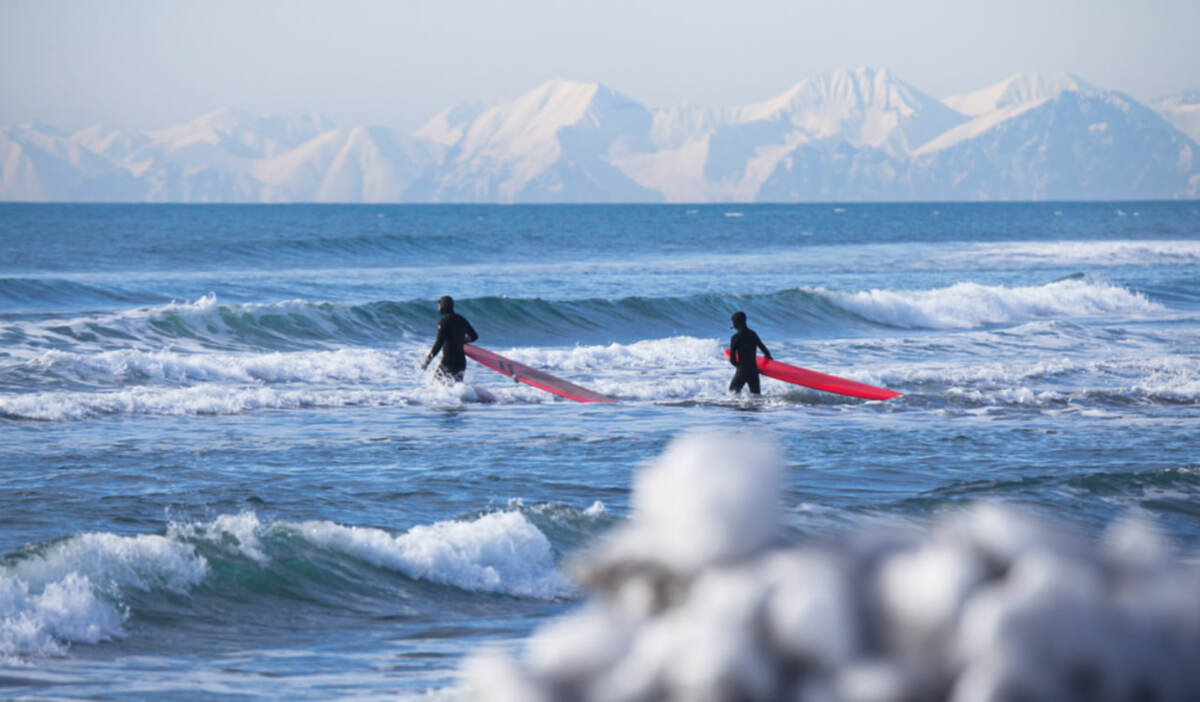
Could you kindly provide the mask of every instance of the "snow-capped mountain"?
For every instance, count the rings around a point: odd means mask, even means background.
[[[31,123],[0,130],[0,200],[61,201],[296,202],[633,202],[1194,198],[1200,195],[1200,92],[1170,96],[1148,106],[1065,73],[1017,74],[980,90],[937,101],[884,69],[858,68],[806,78],[772,98],[746,105],[715,108],[680,105],[652,111],[601,84],[553,80],[500,105],[469,103],[440,112],[411,135],[386,127],[338,127],[317,115],[292,118],[221,109],[176,126],[144,133],[97,125],[69,134],[44,124]]]

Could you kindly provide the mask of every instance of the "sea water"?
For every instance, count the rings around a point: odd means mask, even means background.
[[[534,632],[577,615],[589,595],[567,564],[612,534],[629,531],[638,476],[688,435],[717,436],[734,496],[762,477],[737,457],[764,448],[777,456],[779,542],[827,544],[869,528],[926,530],[990,504],[1018,510],[1010,524],[1040,524],[1092,544],[1131,514],[1154,526],[1177,561],[1191,564],[1200,543],[1200,210],[1196,202],[1116,203],[619,206],[448,206],[0,205],[0,697],[152,699],[459,696],[459,670],[481,650],[520,653]],[[436,298],[447,293],[480,334],[479,345],[618,399],[615,405],[577,405],[471,364],[464,386],[441,386],[419,368],[437,324]],[[721,354],[734,310],[742,310],[777,359],[905,393],[888,402],[869,402],[764,380],[761,399],[726,394],[732,370]],[[671,483],[702,551],[738,507],[699,509],[713,474]]]

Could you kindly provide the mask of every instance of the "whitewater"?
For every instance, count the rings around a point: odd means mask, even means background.
[[[1190,202],[635,206],[446,206],[0,205],[0,697],[384,699],[1004,699],[1016,689],[1028,699],[1190,699],[1200,685],[1187,662],[1200,653],[1200,461],[1200,207]],[[480,334],[479,345],[617,399],[613,406],[578,405],[471,364],[464,385],[444,387],[419,368],[436,332],[436,298],[447,293]],[[778,360],[903,392],[888,402],[861,401],[764,379],[761,399],[727,395],[729,315],[742,309]]]

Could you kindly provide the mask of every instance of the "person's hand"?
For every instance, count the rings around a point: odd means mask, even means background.
[[[425,370],[429,364],[431,360],[431,356],[427,355],[421,364],[421,370]]]

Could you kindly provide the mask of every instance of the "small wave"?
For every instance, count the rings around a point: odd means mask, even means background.
[[[1076,318],[1106,315],[1145,316],[1160,314],[1166,311],[1163,306],[1147,299],[1144,295],[1105,283],[1069,278],[1044,285],[1010,287],[963,283],[944,288],[920,291],[875,290],[855,293],[821,291],[837,306],[880,324],[901,328],[945,330],[979,328],[1049,318]]]
[[[192,302],[180,302],[70,319],[35,322],[19,321],[0,325],[0,338],[13,347],[19,346],[36,351],[47,349],[100,351],[118,348],[153,350],[165,347],[195,350],[221,350],[244,349],[293,350],[356,342],[393,341],[403,339],[417,326],[432,328],[432,321],[418,325],[417,320],[424,322],[430,315],[427,303],[420,308],[384,302],[358,306],[292,300],[268,304],[250,303],[223,305],[211,294]]]
[[[1033,241],[978,244],[963,255],[968,256],[974,265],[985,265],[991,267],[1024,267],[1042,265],[1056,267],[1093,268],[1125,265],[1136,266],[1192,266],[1200,264],[1200,242],[1191,240],[1124,240],[1120,241],[1063,241],[1043,242]]]

